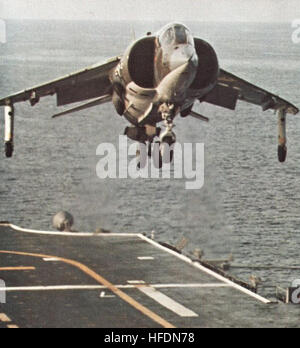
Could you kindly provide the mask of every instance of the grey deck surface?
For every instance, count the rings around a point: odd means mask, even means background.
[[[211,327],[251,327],[276,325],[271,318],[276,315],[277,305],[266,305],[240,291],[205,273],[188,263],[136,235],[129,236],[103,235],[81,237],[75,236],[34,234],[16,231],[9,227],[0,226],[0,279],[4,280],[8,289],[15,290],[6,292],[6,304],[0,304],[0,328],[15,324],[19,327],[92,327],[115,328],[158,328],[163,326],[143,311],[137,309],[130,303],[108,289],[98,280],[78,267],[60,260],[44,260],[44,256],[57,257],[75,261],[114,286],[123,286],[120,290],[136,302],[173,326],[180,328]],[[128,283],[135,280],[144,281],[147,286],[155,286],[157,291],[156,295],[164,294],[173,301],[198,315],[190,317],[178,314],[144,293],[137,287]],[[67,289],[50,288],[48,291],[31,287],[68,286]],[[1,313],[9,318],[10,322],[1,321]],[[15,270],[14,267],[33,267],[28,270]],[[140,259],[141,257],[150,257],[154,259]],[[204,284],[208,284],[206,288],[199,287]],[[95,288],[83,288],[87,286],[95,286]],[[266,310],[270,314],[266,320]],[[4,269],[11,266],[10,270]]]

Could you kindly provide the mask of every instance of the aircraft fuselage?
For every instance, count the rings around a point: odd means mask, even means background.
[[[156,124],[169,118],[173,120],[178,113],[185,114],[185,110],[190,110],[196,100],[209,93],[216,85],[219,73],[219,67],[217,57],[212,47],[204,41],[193,37],[189,29],[181,24],[169,24],[156,34],[147,36],[133,43],[126,51],[117,67],[112,74],[111,79],[113,86],[113,102],[118,113],[125,116],[130,123],[139,128],[147,126],[156,127]],[[152,140],[153,128],[148,140]],[[144,137],[141,142],[145,141]]]

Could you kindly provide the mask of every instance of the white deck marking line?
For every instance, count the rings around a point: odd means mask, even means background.
[[[105,286],[97,285],[60,285],[58,286],[34,286],[12,287],[0,288],[0,291],[12,292],[33,291],[56,291],[79,290],[102,290],[109,289]],[[230,287],[230,285],[222,283],[209,283],[207,284],[150,284],[150,286],[156,289],[181,288],[219,288]],[[121,289],[135,289],[138,285],[142,285],[146,283],[134,283],[136,284],[120,285],[115,285],[116,288]]]
[[[110,233],[104,234],[83,232],[73,233],[75,232],[71,232],[41,231],[29,229],[25,229],[17,226],[13,224],[3,224],[0,226],[4,226],[9,227],[16,231],[26,233],[44,235],[62,236],[79,237],[139,237],[139,234],[133,234],[135,233],[130,234],[120,233]]]
[[[148,261],[153,260],[156,258],[152,257],[138,257],[138,260],[143,261]]]
[[[43,258],[43,261],[48,262],[59,262],[60,260],[56,258]]]
[[[145,284],[145,281],[141,280],[128,280],[127,283],[130,284]]]
[[[63,285],[61,286],[34,286],[14,287],[0,288],[0,291],[12,292],[25,291],[57,291],[76,290],[96,290],[107,289],[107,287],[98,285],[100,286],[95,285],[95,286],[74,285]]]
[[[235,283],[213,271],[212,271],[207,268],[203,266],[198,262],[195,262],[187,257],[183,255],[179,254],[172,250],[163,246],[156,242],[148,238],[141,234],[140,233],[140,238],[144,240],[158,248],[165,251],[166,252],[175,256],[185,262],[191,265],[205,273],[229,285],[233,288],[259,301],[265,304],[269,304],[273,303],[269,300],[243,287]]]
[[[205,284],[157,284],[151,285],[152,287],[157,289],[170,288],[217,288],[232,287],[228,284],[220,283],[209,283]]]
[[[11,322],[11,320],[6,314],[2,313],[0,313],[0,321],[6,323]]]
[[[137,286],[138,289],[143,293],[164,307],[168,309],[181,317],[198,317],[198,314],[185,307],[159,291],[158,291],[154,288],[150,286]]]

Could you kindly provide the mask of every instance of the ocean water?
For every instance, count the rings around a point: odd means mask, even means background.
[[[270,266],[270,270],[254,271],[248,268],[231,270],[234,274],[247,281],[253,272],[263,279],[261,293],[268,296],[274,295],[274,285],[289,286],[292,280],[300,278],[300,271],[287,269],[291,266],[300,266],[299,247],[300,239],[300,118],[291,115],[288,120],[288,160],[284,165],[277,162],[277,118],[271,111],[263,113],[259,107],[240,102],[235,112],[207,105],[197,105],[195,109],[212,119],[208,126],[191,118],[175,120],[178,141],[182,143],[205,143],[205,185],[200,191],[186,191],[185,180],[125,179],[100,180],[96,174],[97,157],[96,149],[99,144],[109,142],[116,145],[127,124],[125,120],[117,116],[113,106],[109,104],[56,120],[50,118],[57,110],[54,98],[48,97],[32,109],[28,104],[16,104],[16,123],[15,156],[10,161],[0,154],[0,218],[25,227],[47,230],[51,228],[51,218],[60,209],[68,210],[75,216],[76,228],[85,231],[92,231],[101,226],[116,232],[140,232],[149,234],[154,230],[159,241],[175,243],[184,236],[189,242],[185,253],[192,253],[195,248],[203,248],[207,259],[227,257],[231,252],[235,258],[234,264],[243,266],[252,265]],[[7,43],[0,45],[0,96],[44,82],[122,53],[133,37],[133,28],[137,37],[150,30],[155,31],[166,23],[158,22],[112,22],[8,21],[7,26]],[[188,23],[195,35],[207,40],[215,47],[222,67],[299,105],[300,75],[300,46],[291,42],[292,29],[290,24],[194,23]],[[289,308],[292,323],[299,317],[299,309]],[[3,111],[1,111],[0,127],[3,132]],[[283,270],[272,267],[288,267]]]

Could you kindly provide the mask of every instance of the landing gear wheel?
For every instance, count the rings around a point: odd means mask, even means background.
[[[168,143],[162,142],[164,143],[159,142],[155,142],[153,146],[152,156],[154,165],[156,169],[162,169],[163,165],[172,163],[174,158],[174,151],[172,147]]]
[[[148,154],[147,145],[143,143],[139,143],[138,146],[136,153],[137,161],[137,168],[139,169],[143,169],[147,166],[147,162]]]
[[[282,163],[286,161],[287,153],[287,147],[285,146],[278,146],[278,155],[279,163],[280,161]]]
[[[148,143],[148,157],[151,158],[152,158],[152,149],[153,139],[152,141]]]
[[[155,168],[160,169],[162,168],[163,164],[163,160],[161,150],[161,144],[158,140],[157,142],[155,142],[153,146],[152,157],[154,165]]]
[[[13,154],[14,146],[13,148],[13,143],[11,142],[6,142],[5,145],[5,154],[7,158],[11,158]]]
[[[173,143],[170,144],[169,142],[162,142],[160,145],[160,153],[162,160],[163,163],[168,164],[172,163],[174,158],[174,156]]]

